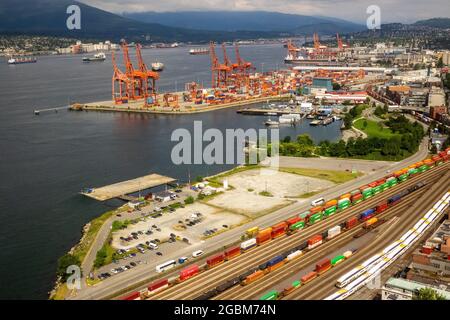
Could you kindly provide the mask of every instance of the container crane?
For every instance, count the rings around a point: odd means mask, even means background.
[[[157,101],[156,96],[157,95],[156,88],[156,81],[160,78],[159,73],[149,70],[148,69],[142,57],[141,51],[142,47],[140,44],[136,44],[136,54],[139,67],[139,70],[145,75],[144,90],[145,101],[145,105],[153,104]]]
[[[212,75],[212,86],[213,88],[222,87],[226,87],[228,83],[228,77],[231,70],[229,66],[224,64],[220,64],[215,51],[215,46],[214,42],[210,42],[211,69]]]
[[[132,84],[131,88],[129,88],[129,94],[130,99],[135,100],[144,98],[146,94],[145,92],[146,86],[146,79],[147,77],[145,73],[139,70],[135,70],[132,64],[129,54],[127,42],[123,40],[121,44],[125,66],[126,66],[126,73],[127,77],[131,80]]]
[[[130,92],[131,85],[132,85],[130,80],[125,73],[122,72],[117,66],[114,50],[112,53],[112,63],[114,71],[112,79],[112,98],[116,104],[127,103],[129,99],[128,93]],[[118,91],[117,93],[116,86],[118,84]]]

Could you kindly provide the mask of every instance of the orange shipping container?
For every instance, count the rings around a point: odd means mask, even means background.
[[[319,207],[314,207],[310,209],[311,216],[312,215],[316,213],[320,213],[319,212],[323,211],[323,207],[321,206],[317,206]]]
[[[351,196],[351,194],[349,193],[342,195],[338,198],[340,199],[344,199],[348,198],[348,200]]]
[[[326,208],[331,207],[337,205],[337,201],[338,202],[336,199],[332,199],[334,200],[331,200],[325,203],[324,207]]]
[[[261,270],[259,270],[254,273],[246,277],[242,284],[245,285],[247,285],[263,277],[264,276],[264,272]]]

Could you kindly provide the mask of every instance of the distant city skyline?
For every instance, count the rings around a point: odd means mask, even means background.
[[[116,13],[152,11],[160,12],[169,11],[211,11],[215,10],[238,11],[268,11],[315,16],[325,16],[343,19],[357,23],[365,23],[367,16],[366,10],[369,5],[378,5],[381,10],[381,23],[390,23],[394,22],[411,23],[419,20],[440,17],[450,17],[450,7],[447,0],[433,0],[429,1],[415,0],[303,0],[191,0],[166,0],[162,1],[146,0],[78,0],[84,3],[98,8]]]

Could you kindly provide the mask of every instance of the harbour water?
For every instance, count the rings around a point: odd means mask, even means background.
[[[38,63],[12,66],[0,59],[0,86],[1,90],[0,107],[0,182],[0,299],[45,299],[53,284],[57,259],[71,248],[79,239],[83,225],[117,203],[111,202],[101,204],[77,194],[82,187],[105,185],[154,172],[187,181],[188,171],[192,177],[209,175],[231,168],[226,165],[207,165],[176,166],[171,164],[170,155],[174,143],[170,142],[171,133],[178,128],[192,129],[194,120],[202,120],[204,129],[217,128],[223,131],[228,128],[264,128],[265,117],[238,115],[235,109],[225,109],[212,112],[181,116],[59,111],[34,115],[34,109],[63,106],[71,102],[86,102],[110,99],[112,69],[109,55],[105,62],[83,65],[81,56],[51,56],[38,58]],[[189,56],[187,48],[144,50],[143,54],[147,64],[157,60],[166,65],[159,84],[159,92],[183,89],[186,82],[195,81],[210,86],[209,56]],[[281,68],[285,50],[281,44],[264,46],[241,46],[242,57],[252,61],[259,70]],[[280,136],[309,133],[316,142],[324,139],[335,140],[340,138],[339,122],[325,127],[310,127],[307,120],[294,127],[281,127]],[[230,57],[234,57],[230,48]]]

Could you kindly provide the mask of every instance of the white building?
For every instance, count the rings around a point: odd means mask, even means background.
[[[382,300],[412,300],[414,294],[418,292],[421,288],[429,288],[431,287],[424,284],[409,280],[401,278],[390,278],[385,284],[382,288]],[[438,288],[431,288],[435,290],[440,294],[444,296],[446,300],[450,300],[450,292],[442,290]]]

